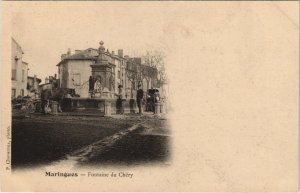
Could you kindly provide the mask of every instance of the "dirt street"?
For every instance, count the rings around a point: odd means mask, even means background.
[[[136,115],[126,116],[102,117],[57,116],[33,115],[28,118],[14,118],[12,122],[12,167],[15,169],[25,167],[37,167],[47,165],[62,160],[62,161],[76,158],[76,165],[80,166],[101,165],[109,164],[110,165],[133,165],[158,162],[166,162],[170,154],[169,140],[170,132],[167,125],[167,120],[151,116],[143,116],[141,117]]]

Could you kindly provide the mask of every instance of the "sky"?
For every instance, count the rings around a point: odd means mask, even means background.
[[[239,2],[234,3],[226,2],[215,4],[207,2],[151,2],[95,2],[52,2],[8,2],[12,19],[11,24],[11,34],[21,46],[24,52],[24,61],[29,63],[29,75],[36,75],[44,81],[46,76],[53,76],[57,71],[56,65],[60,62],[60,58],[70,47],[72,54],[76,49],[98,48],[100,40],[104,40],[104,47],[111,51],[124,50],[124,55],[135,56],[140,56],[148,50],[159,50],[164,52],[167,57],[165,63],[171,79],[176,79],[180,70],[189,74],[196,69],[200,70],[223,64],[227,56],[229,61],[234,62],[227,65],[239,65],[241,61],[231,61],[235,59],[244,60],[239,54],[247,54],[242,49],[248,49],[253,43],[252,34],[257,41],[268,41],[267,33],[274,31],[279,25],[286,26],[292,30],[298,30],[297,22],[298,14],[297,9],[292,9],[293,3],[268,2],[262,5],[261,12],[255,7],[255,3]],[[257,53],[252,53],[248,56],[255,58]],[[262,48],[259,44],[255,45],[258,49]]]
[[[12,13],[12,35],[16,41],[20,44],[24,52],[23,60],[29,63],[29,75],[36,75],[44,81],[45,77],[58,73],[56,65],[59,63],[61,54],[66,53],[69,47],[72,53],[77,49],[98,48],[100,40],[104,40],[104,47],[110,51],[115,51],[117,54],[117,49],[123,49],[124,55],[135,56],[141,56],[147,50],[164,50],[162,30],[163,32],[164,22],[158,18],[163,18],[163,13],[154,7],[147,9],[141,9],[137,6],[129,6],[125,4],[123,7],[117,7],[112,4],[105,4],[105,3],[94,5],[93,3],[83,6],[71,3],[63,6],[58,4],[51,6],[46,6],[33,4],[29,9],[16,8],[18,11]]]

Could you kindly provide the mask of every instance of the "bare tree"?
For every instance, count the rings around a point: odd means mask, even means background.
[[[164,62],[165,54],[161,51],[156,50],[154,51],[146,51],[146,53],[142,58],[146,66],[147,65],[151,67],[154,67],[158,69],[162,67],[163,65],[164,67]]]
[[[150,71],[151,74],[146,74],[152,76],[153,78],[153,75],[157,76],[158,80],[158,84],[160,85],[165,83],[167,79],[165,68],[165,64],[164,60],[166,56],[165,55],[162,51],[154,50],[156,51],[147,51],[145,55],[142,58],[144,62],[145,65],[152,67],[157,69],[157,71]],[[153,74],[153,73],[157,73],[158,74]],[[147,71],[146,73],[148,73]]]

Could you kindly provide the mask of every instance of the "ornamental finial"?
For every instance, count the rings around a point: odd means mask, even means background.
[[[99,42],[100,46],[98,50],[99,50],[99,53],[104,53],[105,51],[104,45],[103,47],[104,42],[102,40]]]

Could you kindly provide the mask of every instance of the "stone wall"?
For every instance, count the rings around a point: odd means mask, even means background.
[[[66,112],[80,112],[84,114],[104,114],[104,109],[105,103],[109,103],[111,108],[111,113],[114,114],[119,114],[122,112],[125,114],[131,113],[135,113],[138,111],[136,101],[133,99],[124,99],[121,101],[117,99],[102,99],[82,98],[70,98],[68,99],[64,99],[62,103],[62,110]]]

